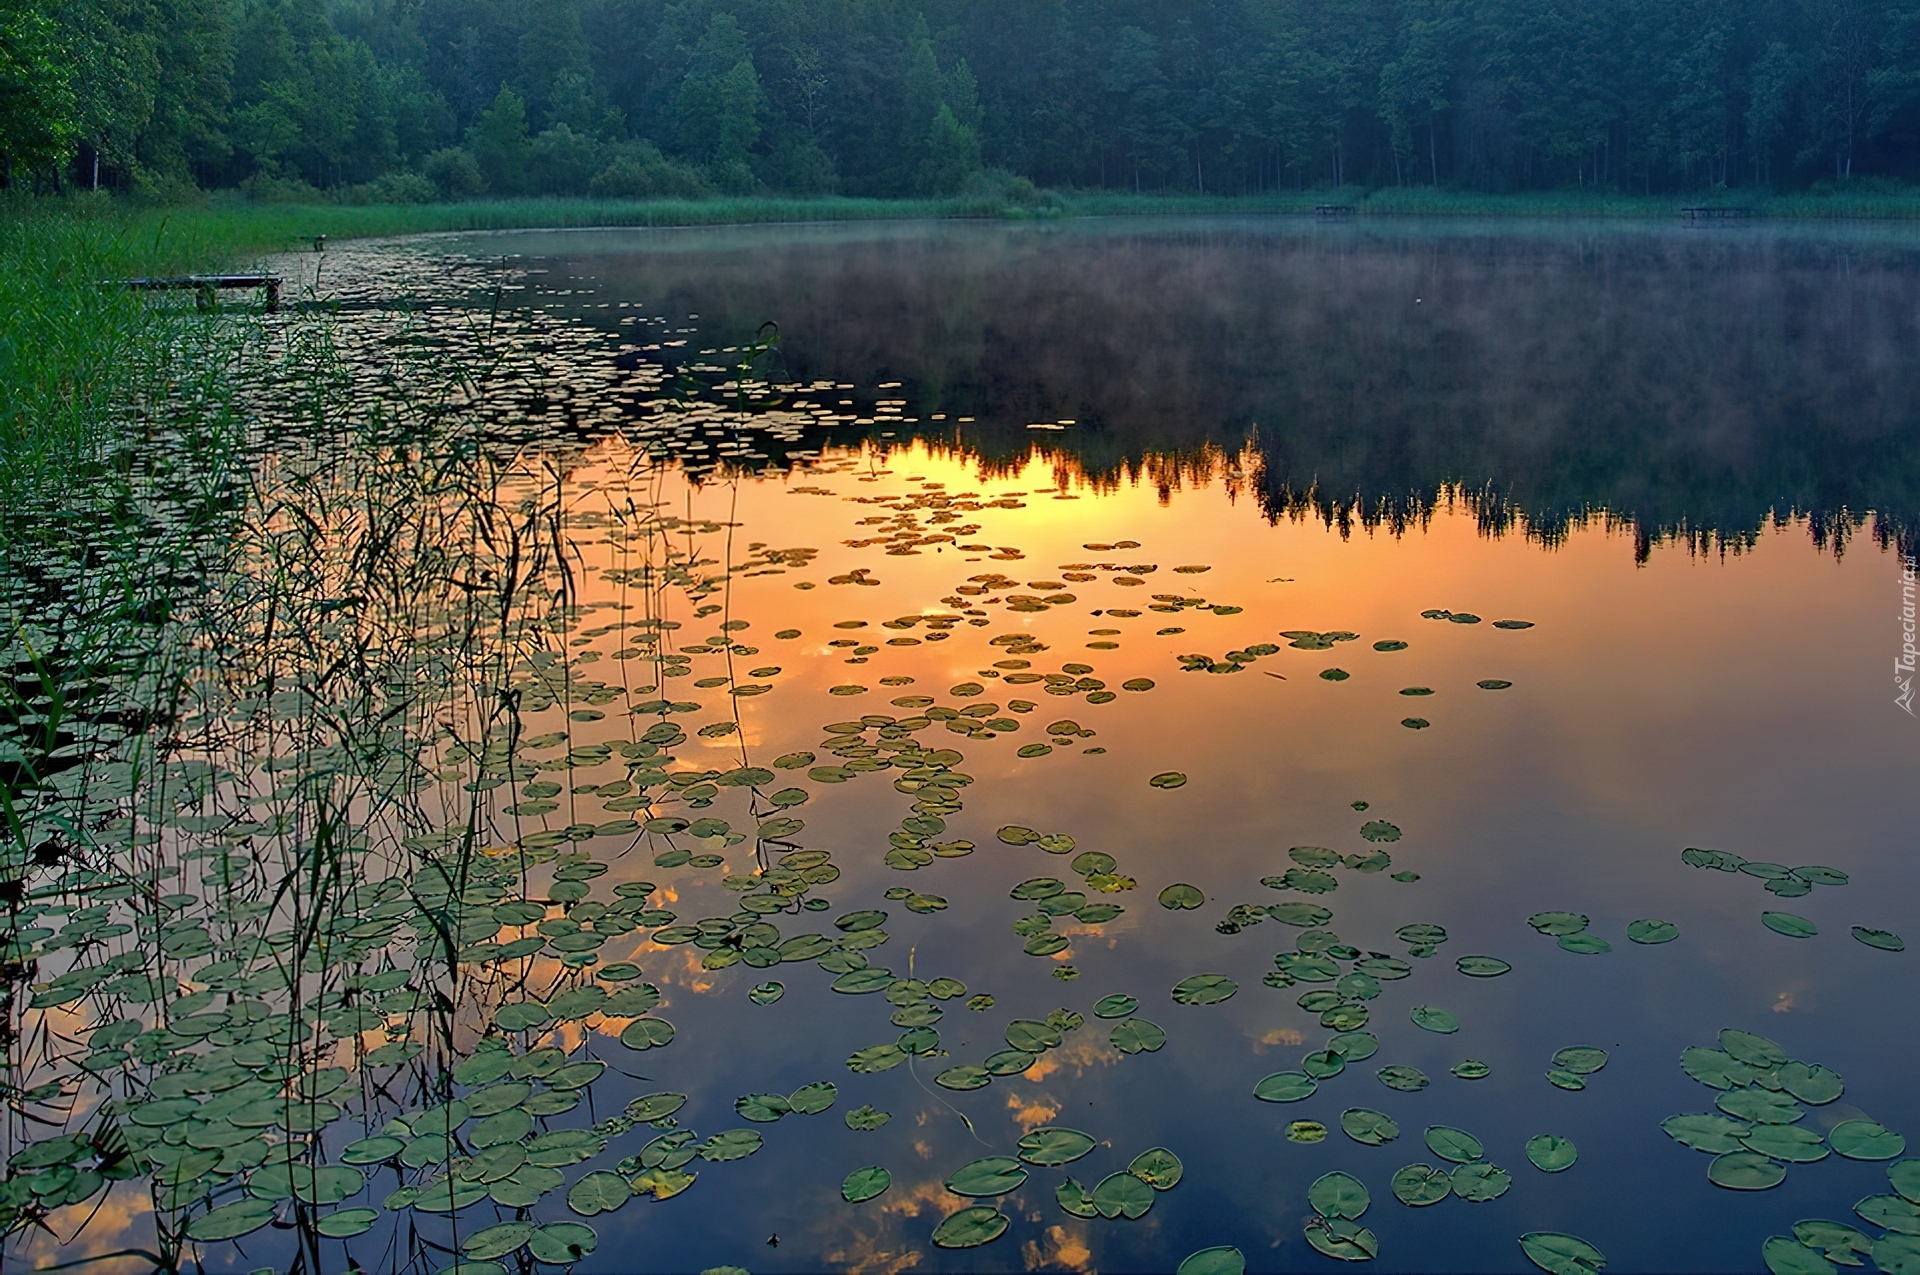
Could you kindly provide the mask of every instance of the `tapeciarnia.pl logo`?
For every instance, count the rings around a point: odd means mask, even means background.
[[[1911,716],[1915,716],[1913,679],[1916,667],[1916,559],[1908,558],[1902,564],[1902,600],[1901,613],[1902,647],[1895,663],[1895,682],[1899,691],[1894,702]]]

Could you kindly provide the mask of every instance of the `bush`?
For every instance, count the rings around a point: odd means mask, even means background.
[[[528,166],[529,185],[535,193],[578,195],[586,193],[601,159],[596,141],[588,135],[576,132],[564,123],[558,123],[533,138]]]
[[[362,204],[385,204],[389,205],[424,204],[434,202],[439,196],[439,191],[434,182],[420,174],[407,171],[398,171],[381,175],[370,182],[355,186],[351,193],[351,202]]]
[[[240,190],[251,202],[271,204],[309,204],[321,202],[322,196],[318,189],[299,177],[279,177],[263,172],[257,172],[239,183]]]
[[[620,147],[614,157],[589,183],[589,193],[596,198],[700,198],[710,193],[704,181],[697,172],[685,165],[666,159],[652,143],[643,141]]]
[[[971,172],[959,192],[970,198],[993,199],[1010,206],[1032,208],[1042,202],[1042,198],[1031,179],[1000,168],[989,168]]]
[[[482,193],[486,185],[477,163],[470,153],[459,147],[449,147],[428,155],[422,166],[426,176],[438,190],[441,198],[451,200],[471,198]]]

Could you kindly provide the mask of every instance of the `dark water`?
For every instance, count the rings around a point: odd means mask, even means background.
[[[761,1134],[753,1154],[691,1161],[683,1191],[589,1216],[599,1241],[581,1271],[1169,1271],[1194,1250],[1232,1244],[1256,1272],[1334,1269],[1308,1242],[1310,1184],[1337,1169],[1364,1183],[1378,1271],[1529,1271],[1521,1234],[1578,1235],[1619,1272],[1762,1270],[1762,1242],[1811,1217],[1856,1225],[1890,1268],[1911,1269],[1854,1202],[1890,1192],[1886,1158],[1793,1163],[1771,1190],[1727,1190],[1660,1123],[1722,1097],[1681,1070],[1681,1050],[1744,1031],[1845,1079],[1795,1127],[1919,1136],[1912,954],[1856,942],[1851,926],[1920,938],[1913,779],[1920,725],[1897,701],[1904,556],[1920,526],[1920,240],[1892,232],[1543,225],[1319,226],[1282,220],[1048,225],[875,225],[451,237],[330,254],[320,293],[346,299],[345,324],[457,348],[511,325],[539,356],[470,409],[512,459],[496,507],[538,509],[540,533],[569,564],[512,675],[520,734],[620,746],[677,723],[679,770],[777,775],[740,790],[653,781],[615,756],[556,763],[551,793],[463,788],[463,755],[420,726],[436,776],[397,817],[413,833],[476,814],[497,863],[577,828],[596,904],[640,880],[658,917],[603,944],[598,967],[630,960],[659,991],[672,1043],[635,1051],[606,1016],[503,1032],[519,1053],[546,1043],[611,1066],[560,1129],[606,1120],[638,1093],[683,1093],[682,1128]],[[902,982],[865,996],[829,988],[855,957],[750,963],[738,909],[795,850],[828,852],[827,910],[772,913],[781,932],[849,944],[833,918],[884,909],[886,942],[852,951],[901,978],[966,984],[948,1000]],[[387,1194],[434,1168],[380,1168],[353,1204],[382,1208],[378,1230],[316,1248],[324,1264],[440,1270],[473,1232],[515,1215],[483,1198],[449,1221]],[[953,1171],[1047,1126],[1083,1130],[1097,1145],[995,1200],[1007,1231],[977,1248],[935,1247]],[[1469,1130],[1513,1182],[1495,1199],[1409,1207],[1390,1188],[1403,1165],[1446,1165],[1422,1142],[1429,1125]],[[449,1061],[475,1051],[500,1005],[593,983],[595,965],[550,950],[504,986],[471,953]],[[1070,1175],[1090,1189],[1154,1146],[1174,1152],[1185,1173],[1137,1219],[1076,1216],[1055,1195]],[[1377,1039],[1299,1102],[1261,1102],[1255,1085],[1329,1047],[1337,1011]],[[1025,1069],[977,1085],[950,1071],[1008,1049],[1010,1022],[1077,1014]],[[423,1098],[386,1080],[347,1106],[328,1156]],[[1123,910],[1043,918],[1012,890],[1042,876]],[[653,1128],[628,1124],[564,1176],[637,1170]],[[1166,1044],[1126,1053],[1094,1003],[1130,994]],[[755,1122],[737,1100],[834,1083],[831,1109]],[[1609,1054],[1578,1090],[1548,1080],[1556,1050],[1585,1044]],[[209,1269],[248,1270],[278,1242],[265,1232],[202,1252]],[[876,1071],[856,1052],[894,1044],[915,1012],[939,1037]],[[1390,1116],[1398,1137],[1368,1146],[1341,1131],[1351,1108]],[[675,816],[731,820],[719,834],[594,828]],[[1541,1134],[1572,1139],[1578,1161],[1549,1174],[1525,1150]],[[499,688],[457,672],[445,731]],[[1181,1004],[1175,986],[1209,973],[1238,985],[1217,1004]],[[849,1205],[841,1181],[870,1164],[892,1174],[884,1195]],[[559,1188],[529,1208],[533,1222],[581,1221]],[[1298,954],[1331,945],[1342,982],[1312,980]],[[537,861],[525,887],[556,918],[568,908]],[[1585,915],[1587,941],[1538,931],[1556,911]],[[1289,902],[1332,913],[1317,930],[1264,912]],[[1682,860],[1689,846],[1732,855],[1725,872]],[[1497,956],[1511,972],[1470,978],[1465,956]],[[1382,1083],[1386,1066],[1423,1071],[1417,1092]],[[1807,938],[1768,929],[1763,911],[1804,919]],[[1640,920],[1678,927],[1670,942],[1633,941]],[[844,1119],[868,1104],[892,1119],[866,1132]],[[710,943],[673,930],[709,917]]]

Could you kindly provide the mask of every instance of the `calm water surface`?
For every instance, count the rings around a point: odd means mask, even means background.
[[[1527,1271],[1523,1232],[1581,1236],[1618,1272],[1761,1270],[1761,1243],[1809,1217],[1859,1225],[1855,1201],[1888,1193],[1887,1160],[1796,1162],[1772,1190],[1725,1190],[1660,1123],[1722,1097],[1681,1070],[1680,1052],[1735,1028],[1844,1077],[1845,1093],[1799,1116],[1816,1135],[1860,1119],[1920,1137],[1911,960],[1850,937],[1854,925],[1920,939],[1913,779],[1920,725],[1896,704],[1903,558],[1920,526],[1920,240],[1886,233],[1464,224],[1435,228],[1136,221],[1054,227],[911,225],[479,236],[328,253],[318,292],[345,298],[348,326],[406,323],[380,273],[405,272],[440,338],[504,312],[546,343],[535,399],[487,416],[518,449],[500,503],[544,499],[568,574],[541,662],[520,666],[522,734],[622,745],[667,722],[675,769],[775,775],[748,788],[643,787],[620,752],[553,771],[554,792],[430,798],[483,801],[488,846],[583,827],[595,902],[646,881],[653,913],[595,950],[600,964],[637,963],[673,1040],[640,1052],[619,1043],[633,1019],[599,1016],[510,1033],[516,1051],[549,1043],[610,1064],[581,1108],[542,1127],[584,1127],[646,1092],[684,1093],[681,1128],[757,1131],[758,1151],[685,1164],[698,1179],[598,1214],[584,1271],[1170,1270],[1194,1249],[1233,1244],[1256,1272],[1333,1269],[1308,1242],[1309,1185],[1336,1169],[1363,1182],[1381,1271]],[[770,914],[784,943],[862,909],[885,910],[885,942],[817,963],[742,961],[740,904],[792,852],[830,851],[825,910]],[[1403,1165],[1446,1165],[1422,1143],[1429,1125],[1469,1130],[1513,1182],[1496,1200],[1407,1207],[1390,1187]],[[978,1202],[942,1186],[956,1170],[1050,1126],[1085,1131],[1094,1149]],[[1075,1216],[1055,1195],[1070,1177],[1089,1189],[1157,1146],[1185,1168],[1138,1219]],[[491,990],[461,1012],[458,1050],[473,1051],[495,1006],[594,982],[546,949],[528,986]],[[485,1198],[455,1216],[400,1210],[435,1270],[471,1232],[515,1214]],[[950,1071],[1009,1049],[1009,1024],[1054,1013],[1059,1043],[992,1079]],[[1343,1024],[1346,1065],[1298,1102],[1257,1100],[1262,1078],[1314,1064]],[[997,1205],[1006,1233],[976,1248],[935,1248],[935,1225],[968,1204]],[[737,1100],[833,1082],[830,1109],[755,1122]],[[370,1089],[325,1136],[330,1156],[407,1107]],[[1130,995],[1165,1045],[1123,1053],[1097,1000]],[[730,397],[726,369],[771,320],[780,341],[752,364],[786,388]],[[1047,877],[1119,912],[1047,915],[1009,892]],[[645,1124],[563,1173],[640,1173]],[[360,1240],[322,1242],[326,1263],[394,1261],[387,1221]],[[720,834],[594,834],[594,826],[649,819],[727,819]],[[1549,1081],[1555,1051],[1582,1044],[1608,1052],[1578,1091]],[[1319,982],[1294,953],[1327,947],[1379,981]],[[208,1268],[251,1270],[278,1240],[203,1245]],[[1173,989],[1194,975],[1225,975],[1238,989],[1218,1003],[1181,1004]],[[1340,1129],[1351,1108],[1389,1116],[1398,1137],[1367,1146]],[[1541,1133],[1572,1139],[1578,1162],[1548,1174],[1525,1151]],[[841,1180],[873,1164],[892,1175],[884,1195],[846,1204]],[[1530,916],[1583,913],[1596,944],[1536,931]],[[859,960],[917,983],[836,992]],[[1829,867],[1846,884],[1773,883],[1767,865]],[[1763,875],[1689,866],[1689,846],[1753,860]],[[424,1175],[381,1167],[350,1207]],[[1264,911],[1291,902],[1330,912],[1318,928]],[[527,1216],[580,1221],[556,1189]],[[1643,918],[1678,927],[1671,942],[1629,940]],[[1769,930],[1763,912],[1805,918],[1809,938]],[[665,516],[669,563],[635,529]],[[1467,955],[1511,963],[1497,978],[1462,974]],[[1417,1092],[1382,1083],[1387,1066],[1425,1073]],[[892,1119],[859,1131],[846,1118],[867,1105]],[[1203,902],[1163,907],[1176,883]]]

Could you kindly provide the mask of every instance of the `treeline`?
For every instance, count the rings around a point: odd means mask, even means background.
[[[486,195],[945,194],[981,184],[1015,193],[1039,185],[1236,194],[1326,185],[1434,184],[1498,191],[1575,186],[1648,193],[1725,186],[1793,187],[1920,174],[1920,8],[1858,0],[10,0],[0,15],[0,171],[14,182],[149,189],[239,187],[264,197],[330,192],[399,201]]]

